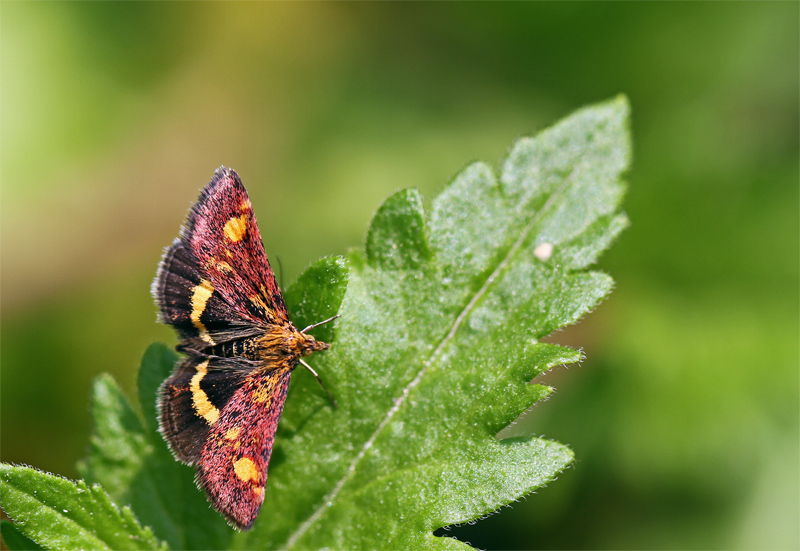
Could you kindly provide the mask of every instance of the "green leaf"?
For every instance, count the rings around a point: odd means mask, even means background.
[[[343,257],[328,257],[320,260],[309,266],[293,284],[287,289],[284,297],[294,325],[301,330],[310,325],[321,322],[338,314],[347,286],[348,271]],[[312,331],[316,338],[325,342],[333,342],[334,338],[333,324],[328,323],[320,326]]]
[[[113,378],[107,374],[102,374],[94,381],[92,395],[92,413],[94,421],[94,433],[90,439],[90,455],[78,464],[78,470],[87,482],[101,484],[116,503],[130,502],[128,498],[132,483],[142,466],[145,457],[153,451],[139,417],[131,407]]]
[[[0,534],[7,549],[11,551],[35,551],[42,550],[43,548],[22,534],[19,530],[13,523],[4,520],[0,522]]]
[[[385,201],[377,212],[367,236],[366,251],[368,260],[387,268],[400,268],[405,267],[412,270],[430,261],[431,256],[426,233],[426,225],[422,198],[418,191],[413,189],[400,191]]]
[[[470,165],[434,199],[427,215],[415,190],[398,191],[381,206],[370,226],[364,251],[348,255],[349,279],[331,351],[311,357],[340,406],[332,410],[308,373],[296,371],[276,444],[264,506],[252,532],[235,535],[234,548],[464,549],[465,545],[452,539],[435,537],[433,531],[450,524],[474,520],[542,486],[572,461],[572,453],[566,446],[537,438],[498,440],[495,434],[552,389],[528,381],[554,366],[580,360],[580,352],[537,341],[558,328],[575,322],[603,299],[613,287],[610,276],[585,270],[628,223],[618,208],[626,187],[620,179],[630,160],[627,100],[621,98],[580,111],[537,136],[516,143],[497,178],[485,164]]]
[[[14,527],[27,538],[46,548],[56,550],[91,549],[102,550],[142,549],[147,550],[168,548],[157,539],[149,528],[142,528],[129,507],[118,509],[99,485],[89,486],[83,481],[75,482],[31,468],[0,464],[0,498],[4,510],[15,522]]]

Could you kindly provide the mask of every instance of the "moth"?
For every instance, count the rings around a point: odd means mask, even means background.
[[[306,332],[332,318],[298,331],[289,319],[285,303],[268,260],[248,195],[236,171],[220,166],[191,209],[184,227],[162,258],[152,288],[161,322],[173,326],[179,337],[178,351],[186,355],[160,387],[158,402],[160,431],[177,459],[196,468],[196,483],[204,490],[214,508],[239,530],[250,530],[263,503],[269,462],[279,419],[283,409],[292,372],[300,362],[319,380],[318,374],[301,358],[330,347]]]

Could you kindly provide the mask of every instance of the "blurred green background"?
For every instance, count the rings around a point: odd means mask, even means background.
[[[2,461],[24,463],[71,477],[88,444],[90,383],[99,372],[110,371],[131,395],[141,353],[152,340],[175,342],[171,331],[156,324],[149,286],[162,250],[176,236],[191,201],[221,163],[237,168],[249,189],[269,256],[281,260],[286,284],[313,260],[359,246],[372,213],[381,200],[398,188],[419,187],[429,199],[467,163],[478,159],[498,163],[515,138],[534,133],[581,106],[625,92],[632,101],[635,158],[625,208],[633,223],[599,265],[617,280],[616,292],[580,324],[549,338],[585,350],[584,363],[546,375],[558,394],[528,412],[514,429],[570,443],[577,462],[545,489],[474,525],[448,532],[483,548],[798,548],[798,260],[799,6],[796,2],[632,3],[26,3],[4,2],[0,8],[2,315],[0,327]]]

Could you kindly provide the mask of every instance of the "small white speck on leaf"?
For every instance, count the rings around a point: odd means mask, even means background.
[[[534,250],[534,255],[540,260],[544,262],[549,260],[553,252],[553,244],[545,242],[536,246]]]

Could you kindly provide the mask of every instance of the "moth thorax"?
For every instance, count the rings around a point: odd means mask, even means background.
[[[328,349],[329,345],[323,342],[317,341],[311,336],[298,331],[293,325],[289,324],[281,326],[275,327],[258,339],[258,345],[260,354],[264,360],[279,357],[290,357],[297,358],[310,355],[314,352]]]

